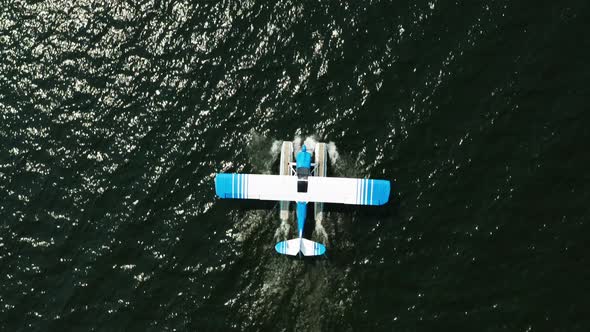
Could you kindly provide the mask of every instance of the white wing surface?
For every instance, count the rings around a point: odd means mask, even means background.
[[[388,201],[390,192],[390,182],[385,180],[327,177],[308,177],[308,183],[307,192],[298,192],[297,185],[298,178],[295,176],[221,173],[216,175],[216,192],[219,197],[224,198],[251,199],[282,201],[313,202],[365,205],[382,205]]]

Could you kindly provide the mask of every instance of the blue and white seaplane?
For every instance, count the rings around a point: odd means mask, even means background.
[[[321,222],[324,216],[323,209],[325,203],[364,205],[382,205],[388,202],[390,191],[390,182],[386,180],[360,179],[354,178],[326,177],[327,152],[325,143],[316,143],[313,155],[303,146],[296,156],[296,162],[292,162],[293,152],[293,142],[283,142],[281,152],[280,175],[241,174],[233,173],[217,173],[215,179],[216,194],[223,199],[251,199],[280,201],[280,217],[282,221],[288,221],[290,200],[298,203],[296,209],[298,229],[298,238],[280,242],[275,245],[277,253],[294,256],[300,253],[306,256],[314,256],[323,255],[327,249],[323,244],[303,238],[303,230],[307,213],[307,202],[314,202],[314,210],[316,222]]]

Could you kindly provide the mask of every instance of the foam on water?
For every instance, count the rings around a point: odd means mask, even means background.
[[[339,156],[339,154],[337,150],[336,145],[334,142],[329,142],[327,145],[328,150],[328,154],[330,161],[332,165],[335,165],[338,160]]]
[[[269,152],[272,159],[276,158],[280,153],[282,144],[282,141],[278,140],[275,140],[272,144],[272,145]]]
[[[313,238],[318,241],[326,245],[328,241],[328,235],[325,229],[322,224],[322,220],[316,220],[315,227],[313,234]],[[326,218],[326,214],[324,211],[324,218]]]
[[[274,239],[278,242],[286,240],[291,238],[290,235],[291,226],[291,222],[288,220],[281,220],[281,222],[277,229],[275,230]]]

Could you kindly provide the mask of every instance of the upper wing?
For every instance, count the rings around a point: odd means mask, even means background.
[[[297,176],[220,173],[216,175],[215,184],[217,195],[222,198],[230,198],[253,199],[280,201],[317,202],[365,205],[382,205],[388,201],[390,192],[390,181],[384,180],[328,177],[309,177],[307,192],[297,192]]]

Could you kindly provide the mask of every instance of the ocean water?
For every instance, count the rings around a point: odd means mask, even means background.
[[[588,1],[265,1],[14,1],[3,3],[0,10],[0,330],[5,331],[373,331],[459,330],[474,331],[587,331],[590,327],[590,268],[587,239],[590,230],[589,111],[590,8]],[[383,207],[327,206],[327,217],[321,225],[310,222],[305,234],[326,244],[327,255],[318,259],[289,259],[273,252],[277,240],[295,236],[295,221],[281,225],[276,202],[222,201],[214,196],[213,178],[216,172],[278,173],[279,143],[285,140],[301,144],[330,143],[329,175],[389,179],[393,185],[390,202]]]

